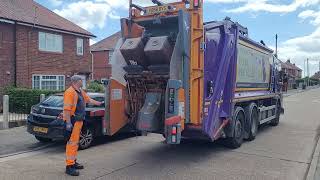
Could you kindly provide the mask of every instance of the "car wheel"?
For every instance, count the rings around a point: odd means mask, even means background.
[[[89,148],[92,144],[94,139],[94,134],[92,129],[87,127],[83,127],[80,135],[79,148],[80,149],[82,150],[85,149]]]
[[[42,137],[36,136],[35,137],[38,141],[43,143],[47,143],[52,141],[52,139]]]

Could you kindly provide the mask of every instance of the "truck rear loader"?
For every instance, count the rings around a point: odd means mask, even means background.
[[[122,37],[118,43],[112,59],[112,78],[106,82],[106,111],[104,123],[104,133],[111,136],[124,127],[131,127],[142,132],[163,134],[167,144],[179,144],[182,138],[191,138],[206,139],[213,141],[222,138],[228,147],[235,148],[240,147],[244,139],[253,140],[257,133],[259,124],[267,123],[278,126],[280,115],[284,112],[278,76],[279,67],[271,49],[250,39],[248,29],[228,18],[221,21],[203,22],[203,4],[201,0],[185,0],[166,3],[156,0],[150,0],[150,3],[140,4],[130,0],[129,18],[121,19],[121,27]]]

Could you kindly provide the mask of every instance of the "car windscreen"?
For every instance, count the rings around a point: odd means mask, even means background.
[[[46,100],[41,103],[41,105],[49,107],[61,107],[62,109],[63,105],[63,96],[49,96]],[[104,101],[104,97],[102,96],[99,96],[95,97],[90,97],[93,99],[97,101],[102,102]],[[103,105],[99,106],[96,106],[91,104],[87,104],[87,107],[91,108],[96,107],[104,107]]]
[[[41,103],[41,105],[51,107],[63,107],[63,96],[49,96],[48,98]]]

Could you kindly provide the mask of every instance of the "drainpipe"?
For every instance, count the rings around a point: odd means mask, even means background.
[[[14,26],[14,63],[13,61],[14,65],[14,87],[17,87],[17,52],[16,54],[17,48],[17,37],[16,39],[17,34],[16,29],[17,24],[15,21]]]
[[[94,80],[94,61],[93,63],[94,59],[93,61],[93,55],[92,51],[90,51],[91,57],[91,68],[92,74],[91,75],[91,79]]]

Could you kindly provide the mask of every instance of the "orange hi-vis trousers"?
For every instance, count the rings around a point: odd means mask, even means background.
[[[79,143],[81,130],[83,125],[83,121],[76,121],[73,128],[71,136],[68,142],[67,141],[66,150],[66,164],[67,166],[74,165],[77,158]]]

